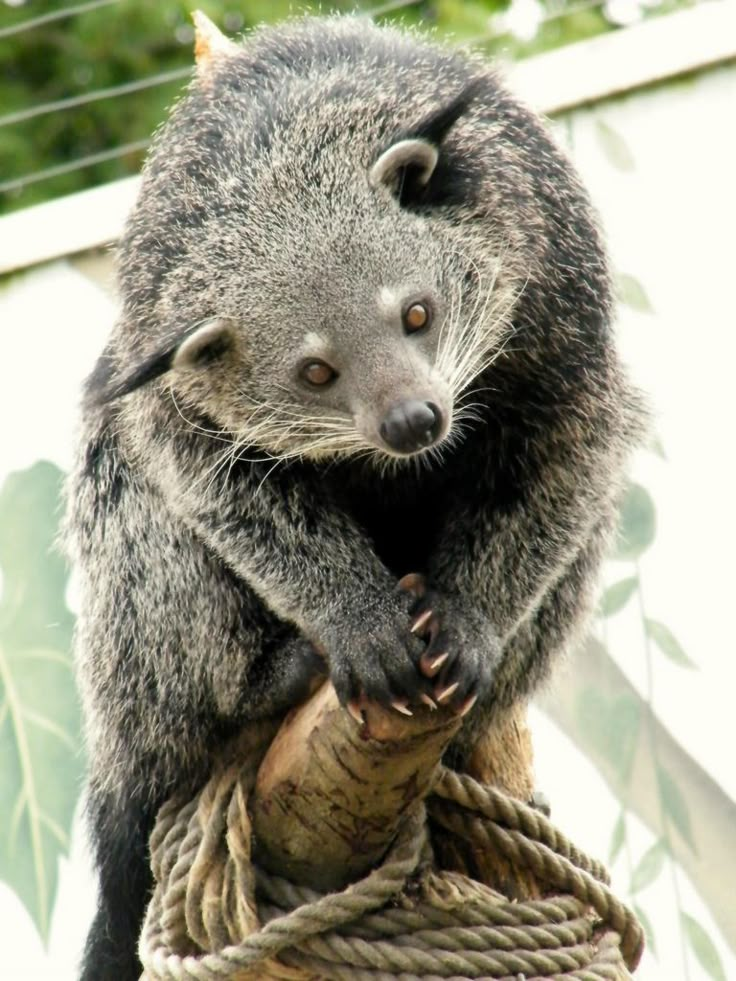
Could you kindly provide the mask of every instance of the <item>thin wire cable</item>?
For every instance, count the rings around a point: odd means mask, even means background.
[[[61,111],[105,98],[118,96],[148,88],[184,77],[191,73],[191,68],[177,69],[144,79],[44,104],[0,117],[0,128],[15,123],[55,111]],[[129,143],[23,176],[0,183],[0,194],[22,189],[26,186],[147,148],[150,144],[150,138]],[[0,38],[58,19],[119,2],[119,0],[93,0],[88,3],[78,5],[0,30]],[[578,12],[603,6],[606,0],[584,0],[567,8],[563,8],[542,18],[538,26]],[[422,0],[392,0],[379,6],[364,10],[369,16],[375,17],[418,4]],[[476,45],[493,39],[493,32],[466,39],[462,42],[464,46]]]
[[[67,98],[46,102],[28,109],[14,111],[0,117],[0,128],[52,113],[80,107],[96,101],[125,95],[184,78],[191,74],[192,68],[188,67],[157,74],[144,79],[99,89]],[[384,15],[393,11],[420,3],[423,0],[395,0],[375,8],[369,8],[364,11],[372,17]],[[106,5],[119,0],[99,0],[86,6],[87,8]],[[26,26],[33,28],[43,17],[31,22],[25,22]],[[16,28],[10,28],[11,33]]]
[[[62,99],[43,103],[28,109],[18,110],[0,117],[0,128],[40,116],[81,106],[104,99],[119,96],[154,87],[187,77],[192,73],[192,66],[184,68],[174,69],[134,81],[104,88]]]
[[[372,18],[385,15],[404,8],[417,5],[423,0],[392,0],[373,8],[366,8],[362,11],[367,14]]]
[[[28,185],[103,162],[145,149],[150,145],[150,138],[125,144],[106,151],[100,152],[79,158],[73,161],[31,173],[25,176],[0,183],[0,193],[6,193],[17,190],[22,190]]]
[[[36,17],[24,20],[14,25],[4,28],[0,28],[0,40],[38,27],[46,24],[117,3],[120,0],[91,0],[89,2],[63,8],[60,10]]]
[[[605,7],[606,0],[583,0],[583,2],[564,7],[541,18],[538,23],[536,29],[537,33],[546,24],[582,12]],[[507,30],[492,30],[485,33],[462,39],[459,43],[464,47],[476,45],[491,41],[505,36],[511,32]],[[508,10],[500,10],[496,15],[491,15],[494,20],[496,16],[502,21]]]

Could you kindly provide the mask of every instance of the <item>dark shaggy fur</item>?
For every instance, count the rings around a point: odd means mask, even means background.
[[[395,582],[406,572],[425,573],[449,655],[440,683],[458,683],[454,705],[479,695],[450,757],[457,766],[496,712],[531,694],[556,655],[585,622],[630,447],[640,433],[641,404],[624,377],[614,346],[608,268],[595,217],[571,166],[534,114],[514,100],[487,64],[402,33],[349,18],[299,21],[259,32],[203,70],[156,139],[119,253],[123,312],[86,391],[80,459],[69,488],[69,540],[86,585],[77,642],[90,750],[89,810],[100,875],[100,909],[88,942],[83,979],[125,981],[139,976],[135,942],[150,885],[145,846],[157,808],[176,789],[197,787],[207,776],[213,754],[242,724],[283,711],[305,694],[323,649],[339,697],[414,700],[430,686],[415,667],[422,645],[409,631],[408,603]],[[402,457],[381,443],[381,420],[406,398],[435,404],[444,426],[437,445]],[[370,177],[376,160],[400,140],[422,140],[417,155],[377,181]],[[330,385],[310,389],[298,372],[313,360],[327,361],[338,373]],[[416,334],[402,330],[402,310],[419,300],[431,311],[432,322]],[[430,179],[421,179],[426,144],[439,152]]]

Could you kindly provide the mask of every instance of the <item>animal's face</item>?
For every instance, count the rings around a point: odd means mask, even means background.
[[[256,447],[278,457],[370,456],[382,461],[425,455],[428,460],[459,434],[471,408],[466,404],[471,383],[502,347],[515,295],[503,275],[503,242],[472,242],[473,231],[449,221],[438,204],[454,177],[443,157],[443,141],[475,96],[473,83],[418,123],[414,131],[388,139],[378,124],[357,125],[365,103],[358,103],[354,120],[347,107],[316,129],[309,116],[320,107],[303,107],[270,141],[267,162],[250,167],[245,136],[237,130],[238,114],[224,112],[213,122],[213,133],[229,126],[228,146],[239,147],[240,158],[207,157],[207,141],[186,144],[187,158],[171,171],[163,143],[153,167],[166,205],[177,187],[192,211],[205,216],[193,232],[182,223],[181,241],[165,243],[180,258],[170,266],[153,302],[157,331],[167,341],[101,392],[102,400],[119,397],[164,375],[165,389],[185,419],[206,416],[239,448]],[[145,269],[148,249],[157,249],[155,227],[131,236],[129,269]],[[217,111],[204,92],[203,119]],[[180,223],[164,211],[167,235]],[[172,156],[183,153],[180,142],[172,145]]]
[[[493,347],[488,335],[480,348],[482,331],[471,329],[482,306],[474,277],[465,257],[423,217],[401,211],[392,200],[366,189],[361,218],[350,228],[340,227],[336,214],[307,209],[291,214],[309,234],[299,239],[312,244],[297,254],[288,252],[290,235],[272,231],[284,226],[276,219],[254,253],[242,245],[232,263],[239,271],[239,287],[219,296],[215,287],[209,301],[212,314],[196,324],[175,352],[169,377],[171,395],[186,418],[188,405],[200,408],[239,444],[258,446],[274,455],[318,457],[356,455],[399,458],[429,453],[461,430],[464,413],[458,396],[483,355]],[[282,275],[258,276],[256,254],[285,255]],[[189,294],[182,279],[182,295],[167,299],[179,320],[183,311],[199,309],[198,297]]]
[[[437,276],[438,264],[431,241],[420,243],[421,229],[410,229],[415,242],[413,261],[402,263],[390,244],[397,233],[396,222],[374,220],[370,236],[364,226],[358,240],[319,249],[307,256],[293,257],[291,282],[284,282],[277,295],[259,296],[250,308],[254,320],[233,329],[242,335],[242,365],[247,367],[248,382],[242,391],[245,402],[236,398],[227,408],[230,426],[236,426],[235,415],[252,408],[248,426],[258,425],[259,442],[273,452],[302,453],[312,456],[374,450],[394,456],[410,455],[442,442],[450,431],[453,419],[453,396],[442,369],[442,334],[449,321],[451,301],[446,284]]]
[[[218,425],[227,439],[244,448],[257,447],[276,457],[366,456],[384,462],[423,454],[429,462],[460,433],[471,410],[462,399],[473,379],[503,343],[508,307],[501,300],[491,260],[482,272],[442,224],[400,207],[391,194],[366,184],[359,195],[351,188],[351,227],[340,222],[341,205],[333,200],[326,205],[282,202],[257,233],[247,227],[201,245],[201,263],[210,251],[219,250],[219,266],[206,285],[204,268],[181,266],[159,304],[161,320],[186,326],[177,345],[163,354],[162,367],[170,396],[185,419],[201,413]],[[277,257],[278,274],[260,269],[263,255]]]

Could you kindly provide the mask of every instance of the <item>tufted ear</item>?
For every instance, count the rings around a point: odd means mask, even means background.
[[[182,336],[174,344],[170,343],[149,354],[127,371],[119,372],[114,369],[112,356],[107,351],[103,353],[85,385],[85,398],[88,403],[99,405],[113,401],[130,393],[171,371],[199,370],[222,357],[234,342],[233,326],[228,320],[216,318],[208,320]]]
[[[222,318],[214,318],[203,323],[185,337],[173,353],[170,367],[175,370],[198,368],[202,367],[220,358],[228,350],[232,347],[234,339],[233,327],[230,321]]]
[[[393,190],[399,189],[408,171],[413,173],[413,178],[419,185],[426,185],[431,177],[438,160],[438,149],[423,139],[403,139],[395,143],[382,153],[369,170],[369,182],[373,188],[383,183]]]
[[[441,170],[446,178],[447,167],[438,167],[445,155],[443,144],[452,127],[468,109],[475,98],[482,83],[477,77],[465,85],[461,91],[448,102],[397,134],[394,142],[378,157],[369,170],[369,183],[374,187],[384,184],[394,192],[402,206],[432,201],[434,195],[432,185]]]
[[[202,76],[206,76],[210,71],[215,60],[219,58],[229,57],[239,52],[239,47],[222,33],[216,26],[202,11],[196,10],[191,14],[195,27],[195,59],[198,73]]]

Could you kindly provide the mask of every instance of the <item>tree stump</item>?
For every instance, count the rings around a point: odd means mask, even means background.
[[[251,803],[256,859],[263,867],[290,880],[320,890],[340,890],[378,864],[391,843],[407,809],[430,793],[438,762],[462,721],[449,709],[419,709],[411,718],[369,703],[363,711],[365,721],[362,727],[340,706],[331,684],[325,684],[307,703],[289,713],[262,762]],[[468,774],[527,802],[533,794],[532,749],[524,707],[511,711],[480,740],[467,766]],[[491,855],[474,853],[455,840],[445,841],[437,830],[432,841],[442,859],[441,866],[469,874],[519,899],[537,896],[531,884]]]
[[[141,939],[142,959],[151,980],[235,978],[239,981],[318,981],[325,976],[363,977],[368,966],[377,976],[440,975],[449,970],[458,976],[559,976],[591,966],[590,977],[628,979],[642,951],[642,930],[632,913],[608,890],[603,866],[584,855],[540,815],[512,800],[532,797],[531,746],[523,706],[505,716],[482,738],[468,764],[470,780],[437,764],[463,720],[451,709],[422,709],[407,715],[367,703],[361,723],[340,707],[329,683],[286,717],[247,728],[219,762],[211,778],[193,801],[172,800],[162,807],[151,841],[155,888]],[[479,943],[457,944],[457,929],[477,931]],[[428,947],[424,933],[441,927],[450,933]]]
[[[407,810],[430,793],[442,754],[463,721],[449,709],[418,709],[411,718],[369,703],[363,711],[365,721],[362,726],[340,706],[331,684],[325,684],[306,704],[288,714],[261,764],[251,802],[255,860],[263,867],[295,883],[321,890],[339,890],[377,866],[387,851]],[[478,780],[493,785],[522,800],[529,800],[533,791],[531,742],[524,705],[510,712],[480,740],[468,764],[468,772]],[[432,827],[432,842],[440,867],[470,875],[516,899],[535,898],[540,894],[529,877],[496,855],[481,853],[437,827]],[[269,978],[309,977],[305,974],[273,974]]]

